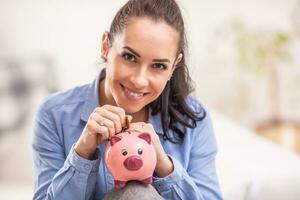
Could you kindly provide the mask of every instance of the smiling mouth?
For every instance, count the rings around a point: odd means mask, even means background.
[[[139,99],[143,97],[149,93],[137,92],[132,90],[128,88],[121,84],[120,84],[126,96],[130,98],[131,99]]]

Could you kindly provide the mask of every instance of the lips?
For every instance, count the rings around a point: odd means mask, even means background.
[[[138,92],[131,89],[121,84],[121,86],[123,90],[126,97],[132,100],[138,100],[144,97],[147,93],[143,92]]]

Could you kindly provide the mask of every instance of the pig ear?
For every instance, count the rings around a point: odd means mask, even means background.
[[[115,143],[116,143],[120,141],[122,138],[121,136],[117,136],[115,135],[110,138],[110,143],[112,147]]]
[[[149,133],[143,132],[145,133],[141,133],[138,137],[145,140],[147,143],[151,144],[151,137]]]

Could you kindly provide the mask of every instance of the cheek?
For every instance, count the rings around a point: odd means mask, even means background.
[[[107,64],[107,73],[108,71],[111,76],[111,77],[115,77],[119,76],[120,72],[122,69],[122,60],[120,59],[122,59],[115,51],[111,51],[113,52],[110,52],[108,57]]]
[[[121,65],[117,62],[113,62],[108,65],[107,66],[107,77],[109,78],[110,82],[111,82],[115,81],[120,80],[124,77],[126,72],[123,69]]]

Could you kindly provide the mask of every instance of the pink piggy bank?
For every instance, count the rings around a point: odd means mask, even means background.
[[[111,137],[109,142],[107,143],[104,156],[105,162],[108,169],[113,176],[116,188],[121,188],[125,186],[128,181],[132,180],[136,180],[140,181],[145,184],[152,184],[152,177],[156,164],[156,153],[154,148],[151,142],[151,137],[149,133],[137,131],[138,130],[127,130]]]

